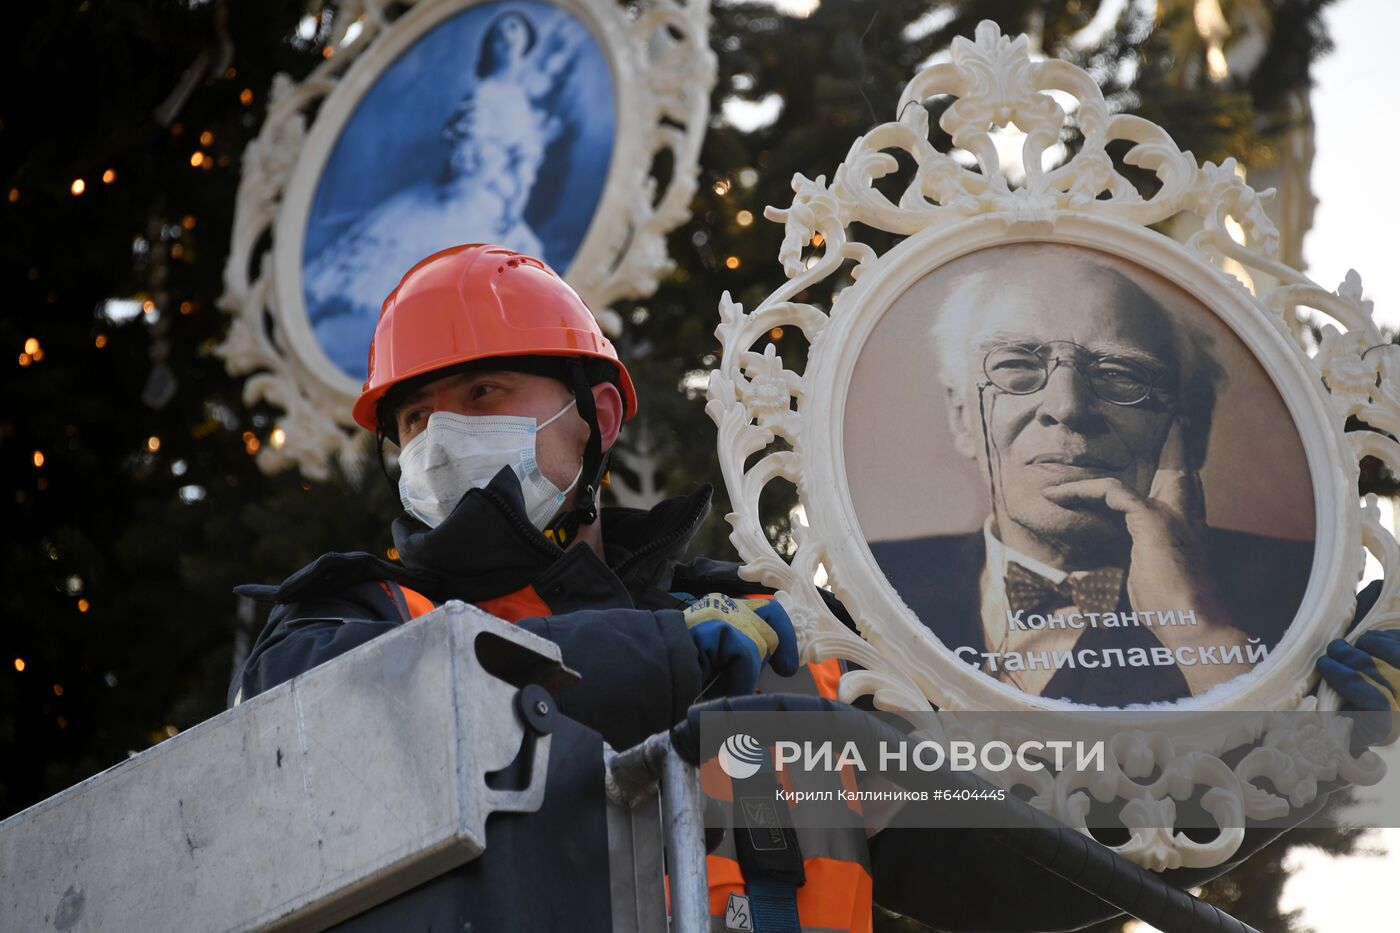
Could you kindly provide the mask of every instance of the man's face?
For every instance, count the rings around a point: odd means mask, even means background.
[[[999,533],[1005,542],[1022,550],[1049,551],[1072,560],[1103,559],[1121,549],[1125,531],[1121,517],[1101,504],[1053,503],[1042,493],[1055,485],[1087,479],[1114,478],[1139,495],[1148,495],[1172,421],[1179,377],[1169,324],[1154,310],[1118,301],[1111,281],[1086,275],[1070,290],[1035,289],[1022,282],[986,287],[981,308],[974,308],[969,361],[972,385],[967,388],[961,422],[978,430],[977,392],[982,391],[982,416],[990,456]],[[983,363],[990,351],[1021,347],[1020,356],[1032,359],[1030,385],[1043,364],[1049,375],[1040,389],[1017,395],[990,384]],[[1150,373],[1157,388],[1137,404],[1115,404],[1099,396],[1126,398],[1110,384],[1120,366]],[[979,458],[988,455],[979,437],[975,446]],[[1099,375],[1098,394],[1090,381],[1093,372]]]
[[[573,395],[563,382],[549,377],[506,370],[488,370],[450,375],[429,383],[409,396],[399,407],[395,417],[401,448],[426,429],[430,415],[440,410],[467,416],[493,416],[530,417],[542,424],[572,402]],[[536,434],[536,457],[542,473],[560,489],[567,488],[576,478],[589,428],[576,411],[570,411]]]

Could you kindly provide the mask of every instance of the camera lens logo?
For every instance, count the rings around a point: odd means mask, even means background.
[[[736,733],[725,740],[718,753],[718,760],[721,768],[728,777],[741,780],[751,777],[758,772],[764,760],[764,751],[759,742],[751,736],[743,733]]]

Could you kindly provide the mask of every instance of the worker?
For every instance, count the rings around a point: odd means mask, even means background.
[[[397,562],[364,553],[328,553],[276,586],[241,586],[241,593],[274,603],[267,625],[231,684],[231,703],[248,699],[456,598],[558,643],[564,662],[583,678],[558,696],[560,712],[600,733],[614,748],[625,748],[676,723],[696,699],[766,692],[807,692],[833,696],[841,672],[834,661],[800,667],[793,627],[781,605],[739,578],[734,564],[680,558],[710,509],[708,486],[647,510],[598,508],[610,450],[639,405],[631,377],[581,299],[543,262],[496,245],[465,245],[441,251],[416,264],[384,302],[370,351],[367,380],[351,414],[358,425],[399,448],[398,490],[405,514],[392,523]],[[768,914],[790,912],[789,929],[871,931],[873,900],[942,929],[1067,930],[1111,915],[1112,909],[969,830],[886,831],[869,840],[857,829],[799,833],[802,884],[745,878],[731,837],[709,859],[714,929],[746,929],[734,915],[735,898],[765,897]]]

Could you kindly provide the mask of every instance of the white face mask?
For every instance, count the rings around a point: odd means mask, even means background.
[[[406,511],[430,527],[437,527],[452,511],[468,489],[485,487],[503,467],[510,467],[519,479],[529,522],[542,530],[556,514],[581,477],[582,463],[571,485],[562,491],[541,473],[536,457],[536,435],[575,405],[572,401],[542,424],[530,417],[468,416],[442,411],[432,413],[424,430],[404,446],[399,457],[401,472],[399,486],[401,501]]]

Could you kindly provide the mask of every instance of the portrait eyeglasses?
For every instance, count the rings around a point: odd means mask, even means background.
[[[1071,366],[1084,378],[1093,394],[1102,401],[1124,407],[1138,405],[1151,399],[1160,382],[1152,371],[1137,361],[1121,356],[1095,354],[1072,341],[1052,341],[1037,346],[1005,345],[992,348],[984,358],[983,368],[990,385],[1009,395],[1030,395],[1043,389],[1056,368],[1062,364]],[[1070,353],[1065,355],[1055,352],[1056,347],[1069,347]]]

